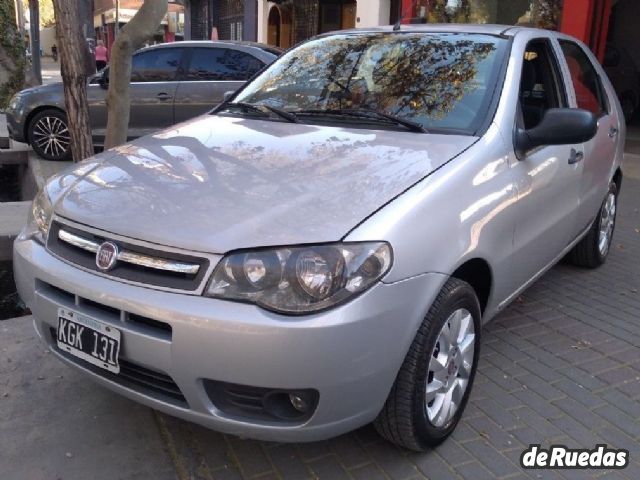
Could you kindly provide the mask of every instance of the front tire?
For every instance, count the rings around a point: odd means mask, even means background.
[[[379,434],[391,442],[408,449],[418,451],[440,444],[452,433],[461,417],[468,400],[477,368],[480,347],[481,316],[479,303],[473,288],[467,283],[455,278],[450,278],[439,293],[422,323],[399,372],[384,407],[373,424]]]
[[[569,254],[569,261],[575,265],[590,268],[597,268],[605,262],[611,246],[613,234],[615,226],[617,207],[617,199],[618,193],[616,184],[611,182],[609,189],[602,204],[601,208],[588,233],[572,250]]]
[[[67,118],[64,112],[56,109],[46,109],[35,114],[29,123],[28,132],[28,139],[31,146],[38,155],[46,160],[59,161],[69,160],[71,158],[70,139]]]

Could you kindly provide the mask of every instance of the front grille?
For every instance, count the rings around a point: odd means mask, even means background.
[[[143,394],[183,408],[189,408],[187,401],[177,385],[170,376],[165,373],[150,369],[123,359],[119,359],[120,373],[115,374],[84,361],[57,347],[57,332],[56,328],[50,328],[51,335],[55,351],[69,361],[96,374],[122,386]]]
[[[53,221],[48,235],[47,246],[48,250],[62,259],[94,272],[141,284],[186,291],[193,291],[197,290],[207,272],[209,261],[205,258],[152,249],[131,243],[116,241],[106,236],[97,235],[59,222]],[[110,241],[116,244],[120,250],[120,256],[114,267],[107,272],[101,271],[96,264],[96,248],[106,241]]]
[[[134,331],[140,333],[165,341],[171,341],[172,335],[172,327],[168,323],[157,320],[132,313],[85,298],[43,281],[37,280],[36,287],[38,292],[42,293],[56,303],[97,318],[107,319],[117,324],[122,321],[121,325]]]

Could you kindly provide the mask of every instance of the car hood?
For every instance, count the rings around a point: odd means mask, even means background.
[[[21,95],[44,94],[56,92],[63,92],[63,83],[59,82],[54,83],[36,86],[25,89],[20,92]]]
[[[366,217],[474,143],[476,137],[334,127],[206,115],[106,152],[80,165],[57,180],[57,184],[66,186],[55,202],[55,213],[71,220],[132,238],[201,252],[222,253],[238,248],[338,241]]]

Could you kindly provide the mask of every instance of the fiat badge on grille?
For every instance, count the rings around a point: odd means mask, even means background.
[[[100,270],[105,272],[111,270],[115,265],[117,261],[118,253],[118,246],[114,243],[109,241],[105,241],[98,248],[96,254],[96,265]]]

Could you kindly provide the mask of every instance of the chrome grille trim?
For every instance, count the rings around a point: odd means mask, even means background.
[[[126,250],[122,250],[118,252],[117,258],[119,261],[153,269],[194,275],[198,273],[201,265],[173,261],[132,252]],[[100,244],[92,240],[76,235],[61,228],[58,233],[58,237],[61,241],[90,252],[96,253]]]

